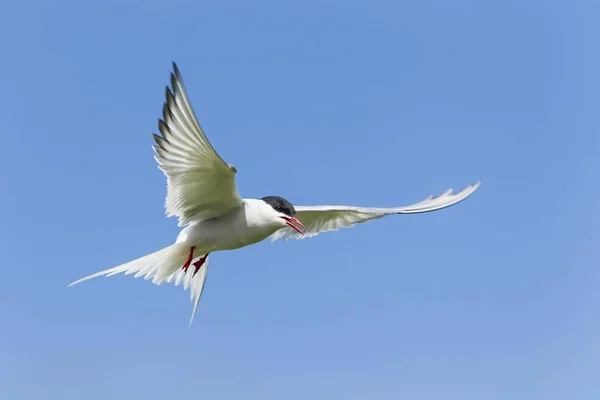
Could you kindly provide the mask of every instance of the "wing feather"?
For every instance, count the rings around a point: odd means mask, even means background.
[[[406,206],[390,208],[361,207],[333,205],[307,206],[296,206],[296,216],[307,228],[306,234],[302,236],[292,229],[284,228],[274,233],[271,237],[271,241],[293,239],[299,239],[311,237],[327,231],[333,231],[354,226],[361,223],[393,214],[406,214],[430,212],[451,206],[460,202],[467,198],[480,186],[481,182],[479,181],[454,194],[451,188],[438,196],[431,196],[417,203]]]
[[[171,88],[167,87],[165,91],[166,100],[163,109],[163,118],[157,123],[160,135],[152,134],[157,145],[154,145],[155,157],[159,167],[167,177],[167,194],[165,202],[165,211],[167,216],[178,216],[180,227],[194,220],[204,220],[221,216],[240,206],[242,202],[237,190],[235,182],[236,169],[221,158],[213,148],[203,131],[192,108],[179,70],[174,62],[171,77]]]

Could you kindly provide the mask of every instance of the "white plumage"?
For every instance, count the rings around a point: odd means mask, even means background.
[[[184,227],[173,244],[155,252],[118,266],[101,271],[75,281],[70,286],[100,276],[110,276],[122,273],[150,280],[159,286],[165,282],[183,286],[185,290],[190,290],[190,297],[194,304],[190,324],[193,320],[199,301],[204,289],[208,272],[208,255],[212,252],[236,249],[259,242],[269,237],[273,240],[312,237],[322,232],[338,230],[392,214],[423,213],[449,207],[467,198],[479,187],[480,181],[457,193],[449,190],[436,197],[431,196],[420,202],[408,206],[389,208],[342,206],[295,206],[279,196],[270,196],[259,199],[243,199],[239,196],[235,182],[236,169],[221,158],[211,145],[199,124],[188,97],[178,68],[174,63],[171,78],[171,88],[167,87],[163,115],[158,124],[161,135],[154,134],[155,144],[155,159],[167,178],[167,193],[165,203],[165,215],[179,217],[178,225]]]
[[[166,101],[163,108],[163,118],[159,122],[159,130],[163,136],[153,135],[157,143],[154,147],[156,154],[155,159],[167,178],[166,216],[178,216],[181,227],[195,220],[211,219],[224,215],[240,206],[242,202],[235,184],[236,169],[224,161],[216,152],[206,137],[193,111],[183,84],[181,76],[176,66],[171,76],[171,89],[166,87]]]
[[[418,203],[406,206],[390,208],[361,207],[337,205],[296,206],[296,216],[307,227],[307,232],[302,235],[291,229],[283,229],[276,232],[270,237],[272,241],[280,239],[299,239],[311,237],[326,231],[334,231],[344,228],[352,227],[357,224],[393,214],[404,214],[421,213],[433,211],[448,207],[463,200],[473,193],[479,186],[481,182],[477,182],[454,194],[451,188],[437,197],[431,196]]]

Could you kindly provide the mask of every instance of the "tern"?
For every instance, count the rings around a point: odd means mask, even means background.
[[[454,205],[469,197],[480,185],[481,180],[454,194],[452,188],[437,196],[432,196],[412,205],[390,208],[364,207],[336,205],[294,206],[287,200],[279,196],[267,196],[260,199],[241,198],[237,190],[235,180],[236,168],[223,160],[212,146],[200,125],[191,105],[178,66],[173,63],[170,79],[171,87],[167,86],[162,118],[157,122],[160,135],[152,134],[156,143],[153,147],[159,168],[167,178],[167,191],[165,205],[166,217],[178,217],[178,227],[183,227],[173,244],[162,249],[115,267],[98,272],[73,282],[71,286],[93,278],[124,273],[151,280],[155,284],[172,283],[190,291],[190,300],[193,304],[190,326],[194,318],[206,281],[210,254],[214,252],[237,249],[260,242],[270,237],[272,242],[279,239],[298,239],[311,237],[323,232],[338,230],[393,214],[409,214],[430,212]]]

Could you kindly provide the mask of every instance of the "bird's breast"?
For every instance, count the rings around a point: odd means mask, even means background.
[[[247,219],[233,213],[233,214],[209,220],[196,222],[183,229],[177,238],[177,242],[184,242],[197,247],[197,252],[212,252],[222,250],[231,250],[243,247],[262,241],[276,231],[278,227],[248,223]]]

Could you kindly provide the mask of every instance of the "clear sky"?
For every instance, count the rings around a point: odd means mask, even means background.
[[[2,127],[0,249],[3,256],[0,284],[0,397],[8,399],[232,399],[597,400],[600,396],[600,260],[598,207],[600,54],[598,50],[600,6],[597,1],[368,1],[364,0],[244,1],[50,1],[10,1],[2,6],[0,78]],[[194,324],[187,328],[192,305],[183,289],[120,276],[66,288],[76,278],[123,263],[172,243],[178,232],[175,219],[164,218],[165,178],[155,165],[151,148],[172,61],[177,61],[198,116],[216,150],[238,169],[237,181],[242,197],[281,195],[297,205],[338,203],[371,206],[399,206],[483,179],[482,187],[462,204],[430,214],[392,217],[300,242],[263,243],[233,252],[213,254],[207,284]]]

